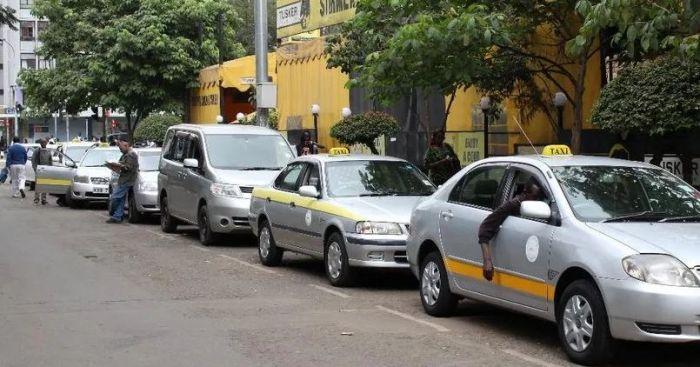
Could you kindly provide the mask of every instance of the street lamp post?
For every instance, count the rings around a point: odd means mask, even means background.
[[[491,101],[490,97],[486,96],[481,98],[480,103],[480,107],[484,116],[484,158],[488,158],[489,154],[489,112],[491,108]]]
[[[352,112],[350,108],[348,107],[344,107],[343,109],[342,107],[341,114],[342,118],[345,119],[349,118],[352,114]]]
[[[241,112],[240,112],[236,114],[236,119],[239,124],[244,122],[246,115]]]
[[[554,94],[553,103],[557,110],[557,116],[558,136],[559,143],[563,143],[563,113],[564,107],[568,97],[561,91]]]
[[[217,124],[222,124],[224,121],[224,117],[222,115],[218,115],[217,114],[216,119]]]
[[[58,119],[59,115],[57,112],[53,112],[52,115],[52,116],[54,120],[54,137],[57,138],[58,136]]]
[[[318,119],[320,111],[320,106],[317,104],[313,104],[311,107],[311,113],[313,114],[314,124],[315,137],[314,138],[317,143],[318,141]]]

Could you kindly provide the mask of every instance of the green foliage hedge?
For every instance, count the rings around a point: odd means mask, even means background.
[[[673,58],[661,58],[654,60],[625,66],[617,77],[604,88],[599,99],[592,112],[591,120],[594,125],[608,131],[616,132],[631,131],[640,132],[650,135],[661,135],[691,128],[700,127],[700,62]]]
[[[148,140],[157,142],[158,144],[162,144],[168,128],[171,126],[179,124],[183,122],[182,117],[175,115],[152,115],[143,119],[135,130],[134,133],[134,141],[143,141]]]
[[[359,143],[367,146],[374,154],[379,154],[374,143],[377,138],[381,136],[390,136],[399,133],[399,126],[395,118],[388,114],[381,112],[368,112],[366,113],[352,116],[337,123],[331,130],[331,136],[344,144],[351,145]]]

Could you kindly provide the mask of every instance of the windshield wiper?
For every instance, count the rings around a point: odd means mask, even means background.
[[[645,211],[633,213],[607,219],[600,221],[603,223],[617,222],[621,222],[630,220],[647,219],[662,219],[668,213],[663,212]]]
[[[280,170],[283,168],[279,167],[247,167],[249,168],[244,168],[240,170],[247,171],[266,171],[268,170],[273,171]]]
[[[694,221],[700,222],[700,215],[691,215],[689,216],[684,216],[670,217],[664,218],[658,222],[661,222],[659,223],[676,222]]]
[[[401,193],[395,192],[378,192],[374,193],[368,193],[358,195],[361,197],[373,197],[392,196],[397,196]]]

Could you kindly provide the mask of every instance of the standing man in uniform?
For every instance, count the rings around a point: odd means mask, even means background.
[[[128,193],[135,183],[139,172],[139,166],[138,157],[131,147],[129,142],[125,140],[118,140],[117,145],[122,153],[119,162],[106,162],[107,167],[119,175],[117,187],[113,192],[111,198],[111,217],[105,222],[110,223],[122,223],[124,214],[124,206]]]
[[[500,227],[509,216],[519,216],[522,202],[527,201],[538,201],[543,200],[543,192],[540,185],[534,177],[530,177],[526,183],[521,194],[517,195],[497,208],[488,216],[484,219],[479,228],[478,235],[479,242],[481,246],[483,257],[483,275],[486,280],[491,281],[494,275],[494,270],[491,246],[490,242],[497,234]]]
[[[6,161],[6,166],[9,168],[10,176],[12,183],[12,197],[15,198],[20,197],[25,198],[26,196],[24,189],[26,178],[26,173],[27,151],[20,143],[20,137],[13,137],[13,145],[8,150]]]
[[[52,160],[53,155],[52,151],[46,148],[47,144],[47,139],[40,139],[39,143],[40,147],[35,152],[32,158],[32,165],[35,173],[38,172],[38,166],[52,166],[53,161]],[[34,205],[38,205],[40,201],[42,205],[47,205],[47,193],[39,191],[38,185],[36,185],[34,201]]]

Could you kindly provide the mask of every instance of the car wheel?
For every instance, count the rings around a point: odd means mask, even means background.
[[[607,314],[601,294],[595,285],[587,280],[578,280],[566,287],[556,307],[558,330],[560,341],[567,355],[573,362],[584,365],[597,365],[606,363],[614,356],[615,342],[610,333]]]
[[[175,219],[170,215],[167,200],[167,196],[163,196],[160,201],[160,211],[161,209],[160,222],[162,231],[166,233],[174,233],[177,229],[177,223]]]
[[[336,232],[329,236],[325,248],[325,257],[324,255],[326,274],[332,286],[339,287],[344,287],[352,285],[354,282],[354,273],[350,267],[343,237],[340,233]]]
[[[439,252],[435,251],[427,255],[424,259],[421,265],[420,280],[420,291],[421,301],[425,312],[432,316],[440,317],[452,314],[458,302],[458,298],[451,291],[447,272],[442,258]]]
[[[217,238],[216,233],[212,232],[208,215],[207,206],[203,205],[199,208],[198,215],[198,222],[197,220],[199,238],[202,245],[209,246],[215,244]]]
[[[70,191],[65,195],[65,205],[73,209],[79,209],[81,206],[81,202],[77,200],[73,199],[72,194]]]
[[[259,248],[258,252],[260,260],[263,265],[272,267],[280,265],[283,255],[283,251],[281,248],[277,247],[268,221],[264,220],[260,226],[258,238]]]
[[[133,193],[129,193],[128,196],[128,216],[127,218],[129,223],[138,223],[142,221],[143,219],[143,215],[142,213],[138,211]]]
[[[66,202],[65,195],[62,195],[58,197],[56,202],[59,207],[65,207],[67,206]]]

